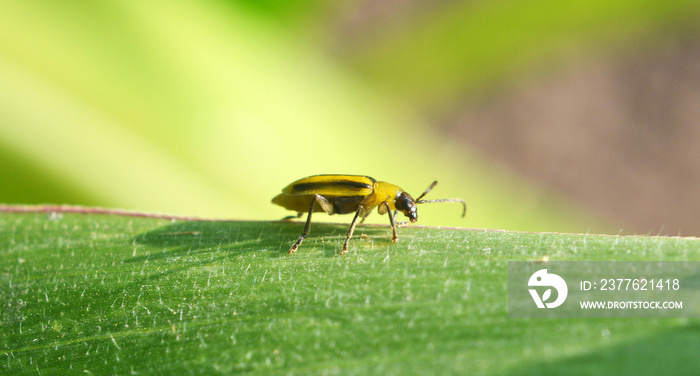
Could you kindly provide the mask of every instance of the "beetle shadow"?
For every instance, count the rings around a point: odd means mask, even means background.
[[[216,253],[214,259],[240,255],[253,252],[264,253],[271,257],[278,257],[283,254],[275,249],[270,249],[269,245],[278,243],[276,237],[280,240],[280,246],[283,238],[273,222],[227,221],[189,221],[185,222],[176,222],[155,229],[139,235],[134,238],[134,243],[155,247],[142,255],[136,255],[125,261],[130,262],[155,261],[166,258],[182,257],[195,253],[199,255],[206,253]]]
[[[135,263],[147,261],[151,262],[188,256],[196,253],[200,259],[210,262],[228,257],[254,253],[276,258],[286,256],[290,247],[299,238],[305,223],[301,221],[261,221],[257,222],[245,221],[187,221],[185,222],[175,222],[138,235],[133,239],[134,243],[149,246],[148,252],[140,254],[137,247],[134,255],[124,261]],[[309,234],[297,252],[309,251],[313,248],[321,248],[322,254],[326,257],[338,256],[349,225],[341,224],[314,223]],[[390,243],[390,231],[385,227],[371,226],[358,226],[350,243],[350,250],[361,245],[361,239],[366,235],[382,243],[385,236]],[[211,254],[211,257],[203,258],[202,254]]]
[[[302,232],[304,225],[303,221],[261,221],[257,222],[245,221],[186,221],[169,224],[139,235],[134,238],[134,243],[156,247],[156,249],[142,255],[136,255],[125,261],[130,262],[153,261],[170,257],[181,257],[196,252],[215,252],[221,254],[222,258],[254,252],[263,253],[271,257],[278,257],[286,255],[290,247]],[[347,232],[348,224],[313,223],[309,234],[300,248],[300,251],[314,247],[321,247],[325,256],[337,255]],[[373,226],[358,226],[351,242],[351,247],[365,234],[372,237],[381,238],[386,234],[390,239],[390,234],[385,227]]]

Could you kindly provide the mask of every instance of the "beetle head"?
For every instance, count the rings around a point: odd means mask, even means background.
[[[418,217],[416,204],[413,198],[409,194],[405,192],[401,192],[398,196],[395,201],[395,206],[398,211],[402,212],[405,216],[409,218],[410,222],[416,222]]]

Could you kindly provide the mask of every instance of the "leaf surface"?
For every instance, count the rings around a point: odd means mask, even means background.
[[[9,375],[70,373],[105,374],[466,374],[588,374],[592,373],[653,374],[674,368],[674,374],[690,374],[700,368],[696,351],[700,337],[700,326],[696,320],[668,319],[625,319],[524,320],[507,318],[507,260],[556,260],[698,260],[700,241],[691,238],[627,237],[407,227],[399,228],[399,242],[394,244],[387,226],[358,226],[348,255],[337,256],[348,225],[315,223],[298,253],[290,256],[286,252],[304,224],[284,222],[197,221],[119,215],[56,213],[0,213],[0,294],[3,304],[0,329],[2,359],[0,373]]]

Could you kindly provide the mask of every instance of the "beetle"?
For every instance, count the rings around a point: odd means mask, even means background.
[[[330,215],[355,213],[340,254],[346,254],[349,241],[353,234],[358,218],[361,224],[376,206],[379,214],[388,213],[392,231],[392,239],[395,243],[398,239],[395,219],[397,211],[401,211],[412,223],[418,220],[417,204],[443,202],[460,202],[463,206],[462,218],[465,216],[467,207],[464,200],[455,198],[428,200],[421,199],[437,185],[436,180],[416,199],[396,185],[376,180],[370,176],[352,175],[314,175],[295,181],[283,189],[281,193],[272,199],[272,203],[297,212],[297,215],[284,218],[300,218],[304,212],[308,212],[305,226],[301,235],[289,250],[290,254],[295,252],[309,233],[312,213],[322,211]]]

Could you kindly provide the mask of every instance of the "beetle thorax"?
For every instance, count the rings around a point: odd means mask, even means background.
[[[377,181],[374,185],[373,196],[374,194],[374,200],[376,200],[377,205],[380,203],[385,201],[389,203],[391,209],[394,210],[396,209],[395,204],[395,200],[403,190],[399,187],[393,184]]]
[[[411,222],[415,222],[417,219],[417,210],[414,199],[408,193],[403,191],[400,187],[386,182],[376,182],[374,185],[374,200],[379,203],[384,201],[388,202],[391,210],[397,210],[403,213]]]

